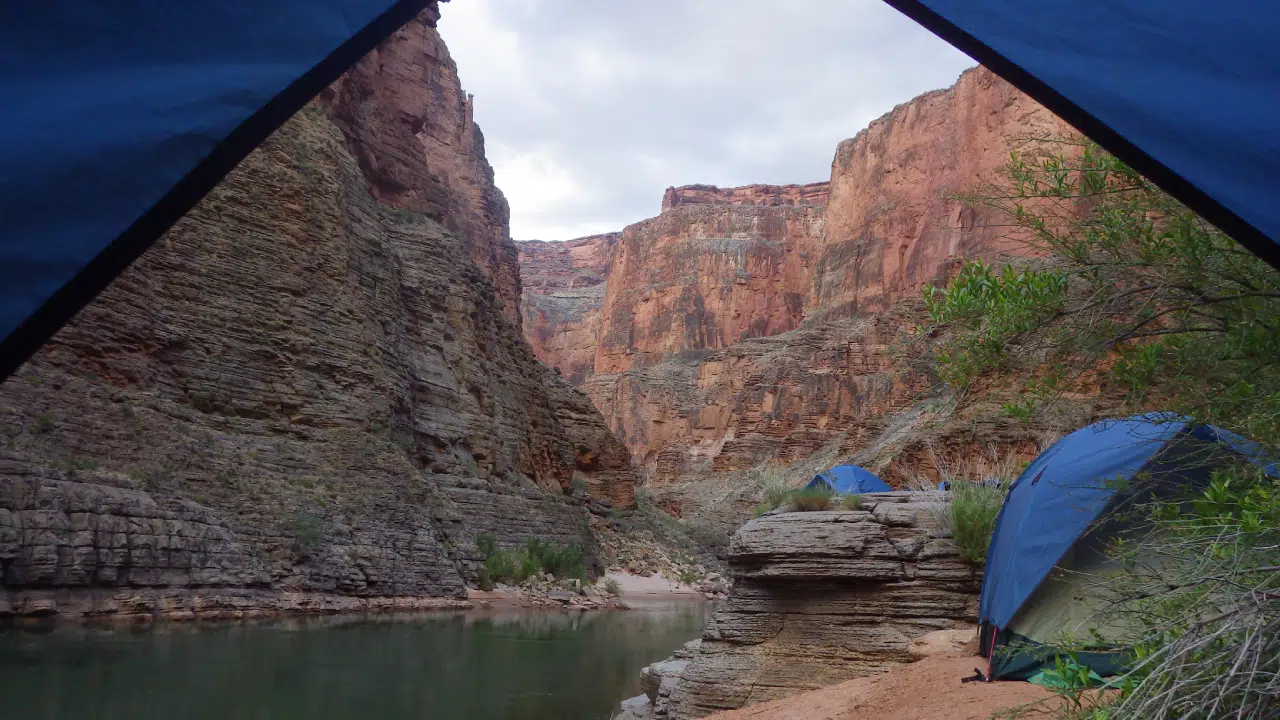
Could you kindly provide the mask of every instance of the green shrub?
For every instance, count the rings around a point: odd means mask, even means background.
[[[973,564],[984,564],[987,549],[995,526],[996,518],[1003,504],[1006,490],[1005,485],[990,485],[959,480],[954,480],[951,485],[951,500],[947,507],[947,517],[954,543],[964,559]]]
[[[852,495],[844,496],[841,501],[841,506],[847,510],[862,510],[863,500],[861,494],[854,494]]]
[[[96,460],[85,458],[67,457],[54,462],[54,466],[58,469],[73,475],[76,471],[87,471],[96,469],[98,465]]]
[[[306,550],[312,549],[319,545],[323,538],[323,523],[320,518],[308,512],[302,511],[295,511],[283,523],[283,529],[285,533],[293,537],[297,546],[301,549]]]
[[[44,434],[53,430],[56,425],[55,421],[52,416],[47,413],[40,413],[35,419],[31,426],[31,431],[36,434]]]
[[[794,511],[802,512],[819,511],[830,509],[833,497],[831,491],[824,487],[797,489],[788,496],[788,503]]]
[[[759,517],[775,508],[769,502],[764,502],[757,505],[754,510],[754,517]]]
[[[584,554],[580,548],[573,546],[558,546],[536,537],[529,538],[523,547],[516,550],[508,550],[497,546],[496,540],[492,535],[482,534],[477,536],[477,548],[484,557],[484,563],[478,573],[478,584],[482,590],[489,590],[497,582],[517,584],[541,573],[550,573],[558,578],[569,578],[586,579]]]
[[[617,581],[612,578],[608,578],[605,582],[604,587],[605,591],[614,595],[620,595],[621,589]]]

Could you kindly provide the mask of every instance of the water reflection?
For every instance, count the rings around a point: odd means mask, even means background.
[[[151,627],[59,627],[50,632],[15,630],[0,633],[0,693],[8,718],[129,718],[325,718],[542,719],[607,718],[620,699],[638,693],[638,670],[698,635],[711,609],[704,603],[683,600],[642,604],[627,612],[561,613],[513,611],[288,619],[272,623],[162,624]]]

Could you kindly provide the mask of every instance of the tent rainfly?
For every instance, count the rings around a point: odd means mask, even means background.
[[[1135,503],[1166,498],[1175,499],[1208,486],[1212,471],[1242,459],[1260,466],[1270,475],[1280,476],[1280,465],[1266,458],[1256,444],[1228,431],[1166,413],[1153,413],[1120,420],[1101,421],[1073,432],[1039,455],[1014,482],[999,514],[988,550],[979,611],[981,654],[990,660],[988,678],[1024,679],[1053,664],[1052,644],[1066,631],[1079,640],[1097,631],[1103,637],[1123,636],[1124,626],[1100,626],[1099,599],[1087,586],[1120,567],[1105,553],[1110,542],[1119,537],[1135,537],[1144,532],[1139,513],[1116,512]],[[1081,663],[1105,676],[1122,670],[1128,656],[1123,647],[1094,647],[1080,654]]]

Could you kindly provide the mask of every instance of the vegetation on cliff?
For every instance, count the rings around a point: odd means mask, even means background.
[[[478,573],[478,584],[481,589],[488,590],[496,583],[520,583],[540,573],[549,573],[559,578],[586,579],[584,555],[580,548],[573,546],[559,546],[536,537],[529,538],[524,546],[513,550],[498,547],[496,539],[492,535],[482,534],[477,537],[477,547],[484,557],[484,562]]]
[[[1070,138],[1042,144],[1028,154],[1013,153],[1002,182],[981,189],[969,202],[996,209],[1039,260],[999,267],[972,260],[946,288],[927,287],[924,296],[933,320],[950,328],[937,354],[942,378],[962,391],[983,377],[1015,378],[1026,391],[1004,411],[1029,421],[1066,394],[1096,392],[1121,394],[1127,407],[1169,409],[1256,439],[1275,457],[1280,441],[1280,274],[1116,159],[1086,140]],[[1159,563],[1137,563],[1135,539],[1116,544],[1112,553],[1127,569],[1103,587],[1129,636],[1105,638],[1134,648],[1134,670],[1113,684],[1120,692],[1100,696],[1079,693],[1081,682],[1067,684],[1075,716],[1097,718],[1270,717],[1280,700],[1280,572],[1274,560],[1280,544],[1280,481],[1250,467],[1216,473],[1210,488],[1177,504],[1150,504],[1135,511],[1148,513],[1157,530],[1142,539],[1142,552]]]

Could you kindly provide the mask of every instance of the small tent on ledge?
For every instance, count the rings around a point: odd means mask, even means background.
[[[1076,638],[1089,637],[1092,629],[1104,636],[1124,631],[1123,627],[1100,627],[1095,611],[1100,599],[1086,585],[1119,568],[1105,553],[1110,540],[1142,533],[1137,514],[1113,512],[1127,504],[1176,497],[1207,487],[1212,471],[1242,460],[1259,465],[1269,475],[1280,476],[1280,466],[1264,457],[1258,446],[1234,433],[1161,412],[1122,419],[1098,422],[1067,435],[1037,457],[1014,482],[998,516],[988,551],[979,611],[981,654],[990,659],[988,678],[1027,678],[1053,663],[1051,647],[1064,630]],[[1110,647],[1080,654],[1080,662],[1105,676],[1122,670],[1127,657],[1123,648]]]
[[[807,489],[824,487],[837,494],[847,495],[876,492],[890,492],[892,488],[872,472],[855,465],[839,465],[815,476],[806,487]]]

